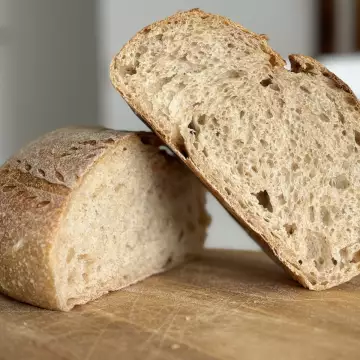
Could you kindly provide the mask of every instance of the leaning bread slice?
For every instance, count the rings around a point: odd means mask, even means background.
[[[196,10],[180,13],[142,29],[113,59],[110,70],[112,83],[133,109],[173,150],[202,180],[220,201],[266,250],[283,264],[300,283],[311,289],[325,289],[349,280],[360,272],[360,106],[351,89],[314,59],[299,55],[290,56],[292,71],[284,69],[284,60],[268,46],[266,36],[255,34],[226,18]]]
[[[187,255],[196,253],[202,248],[208,220],[204,207],[204,191],[200,182],[175,157],[168,155],[155,135],[147,133],[129,133],[97,128],[65,128],[50,133],[28,145],[6,163],[0,170],[0,288],[2,292],[18,300],[49,309],[70,310],[74,305],[83,304],[110,291],[116,290],[177,265],[183,261]]]

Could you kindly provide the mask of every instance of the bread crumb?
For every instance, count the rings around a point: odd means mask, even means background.
[[[171,349],[176,350],[180,348],[180,345],[178,344],[172,344],[171,347]]]

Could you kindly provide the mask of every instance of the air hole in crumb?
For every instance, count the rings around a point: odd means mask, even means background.
[[[240,110],[240,119],[242,119],[244,117],[245,113],[246,112],[242,110],[241,112]]]
[[[260,142],[263,147],[267,147],[268,145],[268,144],[265,140],[261,139],[260,138]]]
[[[329,226],[332,222],[331,217],[331,215],[328,209],[324,206],[322,206],[320,210],[321,219],[323,223],[325,226]]]
[[[254,195],[257,199],[260,205],[262,206],[270,212],[273,212],[273,209],[268,192],[265,190],[251,195]]]
[[[215,117],[214,117],[211,119],[214,125],[219,125],[219,122],[217,118]]]
[[[128,75],[131,76],[136,74],[137,72],[136,68],[133,66],[121,66],[120,69],[119,69],[122,76]]]
[[[70,150],[75,151],[79,149],[80,148],[74,146],[70,148]]]
[[[204,147],[203,152],[204,156],[207,157],[208,157],[208,153],[206,149]]]
[[[123,151],[127,151],[127,148],[125,147],[124,146]]]
[[[270,78],[265,78],[267,79],[262,79],[264,80],[260,81],[260,84],[264,87],[268,87],[271,83],[272,85],[272,79]]]
[[[356,130],[354,130],[355,141],[358,146],[360,146],[360,132],[359,132]]]
[[[224,188],[227,194],[230,195],[231,195],[231,191],[226,187]]]
[[[39,174],[44,177],[45,177],[45,171],[41,169],[38,169]]]
[[[33,168],[32,167],[30,164],[26,164],[25,166],[25,170],[28,171],[29,171]]]
[[[349,187],[350,186],[350,182],[346,176],[346,175],[343,174],[338,176],[334,179],[330,180],[329,184],[331,184],[329,185],[338,189],[345,189]]]
[[[308,94],[311,94],[310,90],[306,87],[302,85],[300,87],[301,90]]]
[[[303,261],[302,260],[298,260],[298,262],[301,266],[303,263]]]
[[[351,263],[356,263],[360,262],[360,250],[356,252],[355,252],[352,258]]]
[[[297,108],[296,111],[300,116],[302,114],[302,110],[299,108]]]
[[[284,227],[286,231],[289,236],[293,235],[297,228],[296,224],[294,223],[292,224],[285,224]]]
[[[315,207],[311,206],[309,208],[309,213],[310,221],[313,222],[314,222],[315,218],[315,213],[314,208]]]
[[[195,121],[191,121],[188,125],[188,129],[189,129],[191,134],[196,134],[197,132],[196,126],[194,122]]]
[[[234,44],[230,43],[229,42],[227,46],[229,47],[227,48],[233,48],[236,46]]]
[[[206,115],[201,115],[198,119],[198,124],[200,125],[204,125],[206,121]]]
[[[37,208],[41,208],[45,207],[51,203],[50,201],[43,201],[37,204]]]
[[[299,165],[297,163],[293,163],[291,167],[292,170],[295,171],[299,169]]]
[[[331,259],[334,266],[336,266],[338,263],[338,261],[334,258]]]
[[[68,251],[66,261],[68,265],[73,259],[75,255],[75,250],[74,248],[70,248]]]
[[[163,34],[159,34],[155,36],[156,39],[160,41],[162,41],[163,37]]]
[[[17,162],[18,163],[20,164],[21,162],[22,161],[18,159]]]
[[[322,113],[320,116],[320,119],[325,122],[330,122],[330,120],[328,116],[326,114]]]
[[[167,259],[165,264],[164,267],[165,268],[171,265],[171,264],[173,260],[173,258],[171,254]]]
[[[347,134],[346,130],[343,130],[342,133],[343,136],[346,136]]]
[[[345,119],[344,115],[340,112],[338,112],[339,121],[343,124],[345,123]]]
[[[102,142],[109,144],[111,144],[115,142],[115,140],[111,138],[109,138],[105,140]]]
[[[266,116],[268,119],[273,118],[273,115],[271,111],[269,110],[267,110],[266,115]]]
[[[55,175],[57,179],[61,182],[64,182],[64,177],[59,171],[55,171]]]
[[[244,168],[243,164],[239,164],[237,167],[237,170],[240,175],[244,175]]]

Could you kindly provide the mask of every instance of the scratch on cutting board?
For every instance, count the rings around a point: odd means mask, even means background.
[[[150,335],[143,343],[141,347],[142,350],[146,349],[151,342],[154,338],[156,336],[160,333],[162,329],[166,327],[165,334],[161,337],[160,341],[160,345],[162,344],[168,332],[169,328],[172,324],[175,318],[179,311],[179,307],[175,307],[173,311],[166,316],[164,320],[160,325],[160,326],[152,331]],[[168,323],[170,319],[170,324],[168,324]]]
[[[129,314],[129,319],[132,320],[133,320],[134,314],[134,312],[136,308],[138,301],[141,297],[141,295],[139,294],[137,294],[135,299],[132,303],[131,308]]]
[[[93,342],[93,343],[89,349],[88,353],[87,354],[84,359],[85,360],[90,360],[97,348],[104,335],[108,329],[110,325],[111,325],[116,321],[109,321],[105,326],[103,329],[101,329]]]

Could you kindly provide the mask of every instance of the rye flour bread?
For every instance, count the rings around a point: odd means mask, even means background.
[[[190,254],[199,252],[203,245],[208,219],[204,209],[205,195],[202,185],[194,175],[175,158],[162,149],[160,140],[151,133],[130,133],[98,128],[65,128],[50,133],[29,144],[0,168],[0,289],[3,293],[21,301],[49,309],[70,310],[74,305],[83,304],[108,292],[119,289],[179,264]]]
[[[226,18],[194,9],[171,17],[148,26],[134,36],[113,59],[110,71],[112,83],[132,108],[171,148],[198,176],[236,219],[240,222],[268,253],[276,259],[304,286],[316,290],[329,288],[349,280],[360,272],[360,105],[349,87],[314,59],[300,55],[290,55],[292,71],[285,70],[285,61],[268,46],[266,36],[255,34]]]

